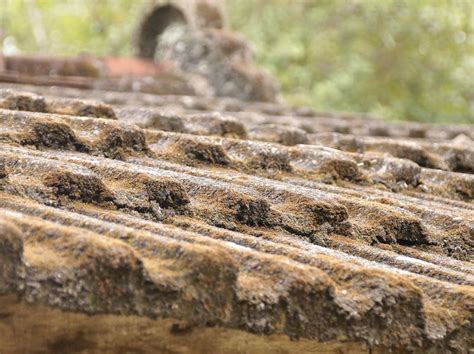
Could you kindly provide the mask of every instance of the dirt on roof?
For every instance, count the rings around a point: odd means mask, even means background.
[[[375,349],[463,352],[472,345],[473,293],[474,152],[472,127],[385,123],[384,137],[365,134],[382,122],[372,118],[316,114],[299,116],[294,108],[255,103],[248,105],[235,100],[205,99],[189,96],[157,96],[106,91],[50,88],[4,83],[0,103],[0,200],[2,257],[0,290],[5,294],[16,294],[19,302],[93,315],[108,314],[168,319],[197,332],[208,326],[235,329],[257,334],[280,334],[322,342],[340,343],[346,349],[357,343]],[[342,124],[350,128],[350,134],[335,133]],[[409,137],[412,129],[426,137]]]
[[[0,323],[0,347],[10,352],[61,352],[70,347],[79,352],[254,353],[277,352],[432,353],[466,353],[474,347],[474,125],[442,125],[386,121],[362,114],[319,112],[278,102],[243,101],[238,98],[200,95],[186,83],[193,76],[176,76],[158,71],[149,77],[120,74],[120,66],[114,66],[114,76],[68,76],[47,72],[25,72],[23,58],[9,59],[10,69],[0,74]],[[41,63],[58,64],[59,60],[40,58]]]

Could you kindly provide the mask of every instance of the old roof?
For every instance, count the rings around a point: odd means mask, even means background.
[[[307,108],[271,103],[243,102],[236,99],[201,97],[176,89],[172,95],[143,93],[139,86],[94,85],[102,79],[87,78],[88,88],[68,84],[68,79],[56,77],[63,85],[54,87],[35,74],[23,80],[0,76],[0,185],[0,294],[15,294],[22,304],[35,304],[25,318],[35,313],[52,326],[61,315],[50,309],[95,316],[120,315],[108,320],[129,328],[109,337],[109,346],[142,332],[124,318],[145,318],[140,328],[151,328],[163,318],[178,337],[189,328],[242,330],[253,334],[284,334],[300,342],[270,342],[253,336],[246,339],[258,347],[226,347],[227,352],[277,347],[295,350],[301,344],[313,349],[318,342],[332,343],[323,350],[399,351],[465,352],[473,346],[474,290],[473,238],[474,232],[474,127],[470,125],[437,125],[403,122],[387,122],[360,114],[314,112]],[[228,342],[217,348],[221,351],[235,339],[248,334],[227,331]],[[87,322],[85,318],[73,317],[56,328]],[[14,310],[18,303],[3,296],[5,307]],[[3,348],[20,344],[0,336]],[[151,341],[161,338],[161,329],[147,334]]]

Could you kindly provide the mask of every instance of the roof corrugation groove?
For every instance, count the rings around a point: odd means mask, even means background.
[[[186,326],[236,329],[258,334],[285,334],[294,339],[336,343],[366,343],[366,350],[465,352],[473,346],[474,282],[473,248],[474,244],[474,126],[385,122],[359,114],[318,113],[279,104],[242,102],[234,99],[36,86],[33,78],[26,84],[0,83],[0,118],[0,293],[17,295],[22,302],[93,315],[116,314],[184,321]]]

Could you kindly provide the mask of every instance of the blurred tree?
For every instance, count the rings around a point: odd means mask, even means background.
[[[329,110],[334,109],[370,112],[390,118],[430,121],[474,121],[474,2],[465,0],[419,0],[415,1],[391,0],[351,0],[290,1],[280,0],[235,0],[229,2],[234,27],[239,29],[255,42],[259,61],[278,77],[289,100],[298,103],[310,104],[318,109]]]
[[[131,47],[131,38],[138,14],[144,2],[144,0],[0,0],[0,27],[6,32],[8,37],[13,37],[19,49],[26,53],[40,52],[45,53],[54,53],[66,55],[75,55],[81,52],[89,52],[98,55],[130,55]],[[46,40],[40,44],[36,39],[34,28],[38,26],[29,14],[39,10]],[[38,20],[37,15],[34,20]]]
[[[227,8],[234,28],[244,33],[255,45],[258,61],[279,79],[289,102],[297,104],[310,104],[318,110],[338,110],[370,112],[390,119],[429,121],[474,122],[474,2],[467,0],[227,0]],[[0,0],[0,36],[3,40],[3,49],[13,45],[23,52],[42,52],[74,55],[86,51],[99,55],[130,55],[132,34],[143,0]],[[33,17],[42,22],[36,32],[31,23]],[[38,10],[42,16],[33,15]]]

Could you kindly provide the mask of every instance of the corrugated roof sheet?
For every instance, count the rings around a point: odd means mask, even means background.
[[[309,109],[269,103],[242,102],[237,99],[111,91],[117,87],[84,89],[36,85],[34,76],[26,83],[1,83],[0,106],[0,263],[0,293],[17,295],[22,302],[93,315],[114,314],[177,320],[187,328],[212,326],[269,335],[278,334],[320,342],[338,343],[326,350],[350,350],[352,343],[366,343],[359,351],[411,350],[441,352],[465,352],[473,346],[474,282],[473,250],[474,220],[474,126],[387,122],[359,114],[313,112]]]

